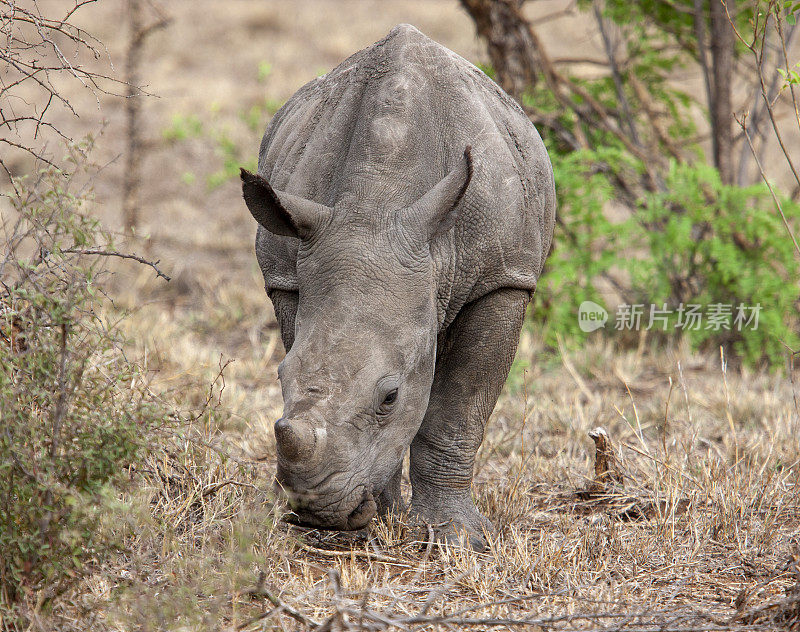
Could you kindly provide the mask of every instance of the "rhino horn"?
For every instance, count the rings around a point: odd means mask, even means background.
[[[317,432],[313,426],[307,421],[299,419],[288,419],[284,417],[275,422],[275,433],[278,449],[281,455],[291,462],[310,462],[316,453],[320,453],[322,433]]]

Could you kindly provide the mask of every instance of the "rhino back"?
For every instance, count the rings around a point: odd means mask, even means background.
[[[379,215],[409,205],[421,197],[458,163],[467,145],[473,146],[474,174],[454,229],[434,242],[441,326],[446,326],[464,304],[502,286],[534,290],[549,246],[554,224],[555,198],[552,169],[540,136],[518,105],[479,69],[408,25],[399,25],[382,40],[348,58],[332,72],[305,85],[277,113],[266,130],[259,153],[259,172],[276,188],[336,208],[335,213],[356,209]],[[298,240],[273,235],[259,227],[255,246],[268,289],[297,290],[295,267]]]

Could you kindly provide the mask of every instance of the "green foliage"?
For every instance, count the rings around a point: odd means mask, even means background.
[[[797,21],[797,14],[800,13],[800,3],[796,0],[784,0],[783,4],[783,8],[785,13],[785,17],[787,24],[791,25],[795,25]]]
[[[762,184],[747,187],[727,186],[721,183],[717,170],[704,164],[688,165],[672,163],[666,178],[666,192],[648,195],[642,202],[641,227],[651,256],[649,260],[637,262],[634,286],[642,298],[651,297],[652,302],[676,308],[681,304],[699,304],[707,314],[715,304],[761,306],[758,327],[740,329],[732,324],[730,329],[699,328],[686,330],[694,347],[727,345],[740,357],[752,364],[764,359],[780,365],[785,353],[784,344],[797,347],[797,308],[800,267],[791,240],[787,238],[782,221],[775,211],[768,188]],[[784,199],[782,203],[786,217],[796,220],[800,215],[800,207]]]
[[[665,59],[671,58],[676,59],[688,53],[697,62],[699,54],[695,24],[695,13],[697,6],[696,0],[648,0],[632,3],[621,0],[606,0],[604,4],[604,15],[616,24],[635,31],[637,40],[647,48],[660,48]],[[735,11],[731,11],[731,16],[740,32],[746,32],[754,14],[755,2],[738,4]],[[710,27],[710,3],[719,0],[701,0],[699,5],[707,33]],[[677,44],[681,49],[668,54],[663,45]],[[745,51],[744,45],[737,41],[735,52],[740,54]],[[580,6],[586,10],[590,5],[592,0],[581,0]]]
[[[692,103],[690,96],[670,83],[670,72],[681,64],[677,56],[666,54],[638,28],[626,41],[628,48],[625,56],[632,61],[621,69],[622,89],[625,105],[632,114],[631,125],[636,125],[640,146],[654,146],[666,156],[671,150],[642,114],[649,108],[653,108],[652,102],[643,102],[643,95],[658,104],[658,109],[669,115],[663,117],[664,135],[672,143],[687,141],[697,131],[689,109]],[[569,101],[570,108],[558,101],[550,89],[542,82],[522,95],[523,106],[556,117],[552,124],[538,127],[540,132],[555,153],[564,154],[573,152],[575,148],[565,143],[555,130],[564,129],[573,134],[579,132],[588,148],[598,152],[610,151],[612,157],[631,156],[623,162],[631,163],[635,156],[619,135],[606,127],[598,125],[587,126],[579,122],[575,111],[586,109],[585,98],[573,92],[564,95]],[[612,77],[607,76],[594,79],[572,78],[574,84],[611,112],[622,112],[623,104]],[[634,175],[635,180],[644,170],[639,170]],[[629,164],[620,164],[626,171]],[[625,123],[626,116],[620,116]],[[627,127],[621,131],[628,133]],[[620,186],[614,188],[619,192]]]
[[[258,70],[257,75],[259,82],[263,82],[271,75],[272,71],[272,64],[266,61],[267,60],[262,60],[258,66]]]
[[[201,136],[203,132],[203,125],[199,118],[195,115],[173,115],[171,125],[163,130],[162,135],[164,139],[171,142],[186,140],[190,138],[196,138]]]
[[[486,74],[487,76],[493,80],[496,80],[496,74],[495,70],[492,65],[480,62],[475,62],[476,67]]]
[[[592,301],[613,311],[599,289],[624,280],[622,291],[626,303],[670,309],[667,332],[685,332],[694,348],[714,348],[722,344],[750,365],[765,360],[781,364],[785,345],[797,347],[797,308],[800,265],[765,185],[741,187],[723,185],[716,170],[706,165],[672,162],[665,178],[663,191],[644,193],[624,219],[610,220],[608,206],[615,198],[615,178],[624,169],[641,169],[624,154],[613,156],[608,152],[585,151],[564,155],[551,151],[556,179],[559,219],[553,248],[540,283],[534,318],[542,325],[547,341],[555,346],[558,334],[575,344],[590,335],[580,330],[576,312],[583,301]],[[732,306],[728,326],[716,328],[703,321],[699,328],[679,328],[680,306],[697,305],[706,316],[718,305]],[[734,321],[739,304],[751,307],[760,305],[758,327],[738,327]],[[800,206],[783,199],[784,212],[791,221],[800,218]],[[614,329],[613,314],[605,330]],[[648,311],[642,317],[642,327],[647,326]]]
[[[595,169],[599,161],[593,152],[583,151],[564,155],[551,151],[558,197],[557,226],[553,249],[547,260],[545,273],[539,283],[533,317],[544,326],[547,341],[554,346],[559,334],[570,340],[581,340],[584,336],[579,327],[576,308],[585,300],[603,304],[596,280],[604,278],[616,269],[627,270],[630,263],[622,251],[634,245],[635,223],[630,219],[613,222],[606,217],[606,206],[614,198],[615,190],[611,173]],[[624,157],[618,154],[614,162]]]
[[[226,128],[221,127],[212,131],[210,137],[215,143],[214,151],[221,163],[221,167],[206,178],[207,185],[209,189],[217,188],[229,180],[238,178],[240,167],[244,166],[252,171],[256,168],[255,159],[245,160],[238,146],[230,136]]]
[[[233,123],[224,120],[216,103],[209,106],[210,120],[205,123],[196,115],[188,115],[176,114],[172,119],[171,125],[162,131],[162,137],[170,143],[184,142],[194,139],[201,139],[211,146],[219,162],[218,168],[206,177],[206,186],[210,189],[215,189],[227,182],[238,178],[240,166],[255,172],[257,165],[256,158],[250,157],[254,153],[251,147],[245,147],[239,140],[242,130],[249,136],[262,133],[266,123],[281,107],[282,103],[269,97],[265,97],[258,102],[238,112],[236,119]],[[272,74],[272,67],[270,63],[263,61],[258,65],[257,76],[259,82],[263,83]],[[187,185],[193,185],[196,179],[195,173],[185,172],[181,179]]]
[[[0,269],[3,291],[0,295],[0,491],[0,586],[0,618],[10,623],[19,618],[19,604],[40,598],[46,604],[114,544],[113,538],[106,538],[99,526],[131,464],[143,448],[148,432],[166,416],[149,392],[145,374],[122,353],[120,336],[103,316],[102,259],[84,256],[82,250],[112,251],[113,245],[96,221],[81,212],[87,201],[84,194],[72,193],[73,180],[57,170],[43,172],[36,182],[18,181],[19,196],[11,198],[11,212],[4,217],[4,229],[8,239]]]
[[[777,72],[781,75],[784,80],[786,85],[800,85],[800,72],[796,69],[800,69],[800,63],[796,63],[794,67],[790,67],[788,71],[782,68],[777,68]]]
[[[542,121],[538,126],[548,148],[555,173],[558,207],[554,244],[541,280],[533,317],[552,346],[560,334],[568,345],[579,343],[589,335],[579,327],[578,310],[583,301],[591,301],[612,310],[618,303],[644,306],[641,328],[648,327],[650,305],[672,311],[666,330],[652,331],[657,336],[685,334],[695,348],[711,349],[721,345],[747,363],[781,362],[785,356],[783,344],[797,345],[798,260],[766,186],[739,187],[722,185],[718,173],[707,165],[700,148],[693,143],[696,130],[691,109],[697,101],[674,87],[674,72],[698,61],[693,1],[652,0],[636,3],[609,0],[603,4],[603,19],[618,29],[615,72],[591,79],[570,77],[574,89],[562,90],[559,98],[541,81],[522,95],[523,104]],[[706,315],[718,305],[732,306],[730,327],[679,327],[678,316],[685,305],[696,305]],[[757,328],[736,326],[733,322],[738,306],[761,307]],[[745,30],[754,6],[743,6],[736,12],[736,23]],[[798,206],[785,199],[782,206],[791,223],[797,224]],[[795,69],[781,71],[786,85],[797,82]],[[700,4],[708,31],[709,0]],[[606,335],[615,330],[614,314],[610,314]],[[589,13],[596,5],[586,1],[579,6]],[[797,7],[785,6],[789,14]]]

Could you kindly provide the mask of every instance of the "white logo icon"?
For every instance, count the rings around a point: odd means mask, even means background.
[[[608,319],[608,312],[601,306],[591,301],[585,301],[580,304],[578,315],[578,321],[580,329],[584,332],[592,332],[602,327],[604,327]]]

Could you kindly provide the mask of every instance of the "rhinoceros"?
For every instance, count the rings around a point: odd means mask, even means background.
[[[286,102],[269,123],[260,146],[257,175],[241,170],[244,201],[258,224],[255,251],[279,325],[286,354],[278,369],[284,403],[283,416],[273,424],[277,448],[277,480],[299,522],[327,529],[362,529],[376,514],[400,507],[403,460],[410,447],[411,515],[435,527],[439,539],[465,541],[480,550],[493,526],[476,508],[471,493],[474,459],[514,357],[527,304],[535,290],[552,239],[556,204],[552,166],[541,138],[520,107],[478,68],[409,25],[398,25],[382,40],[352,55],[332,71],[307,83]]]

